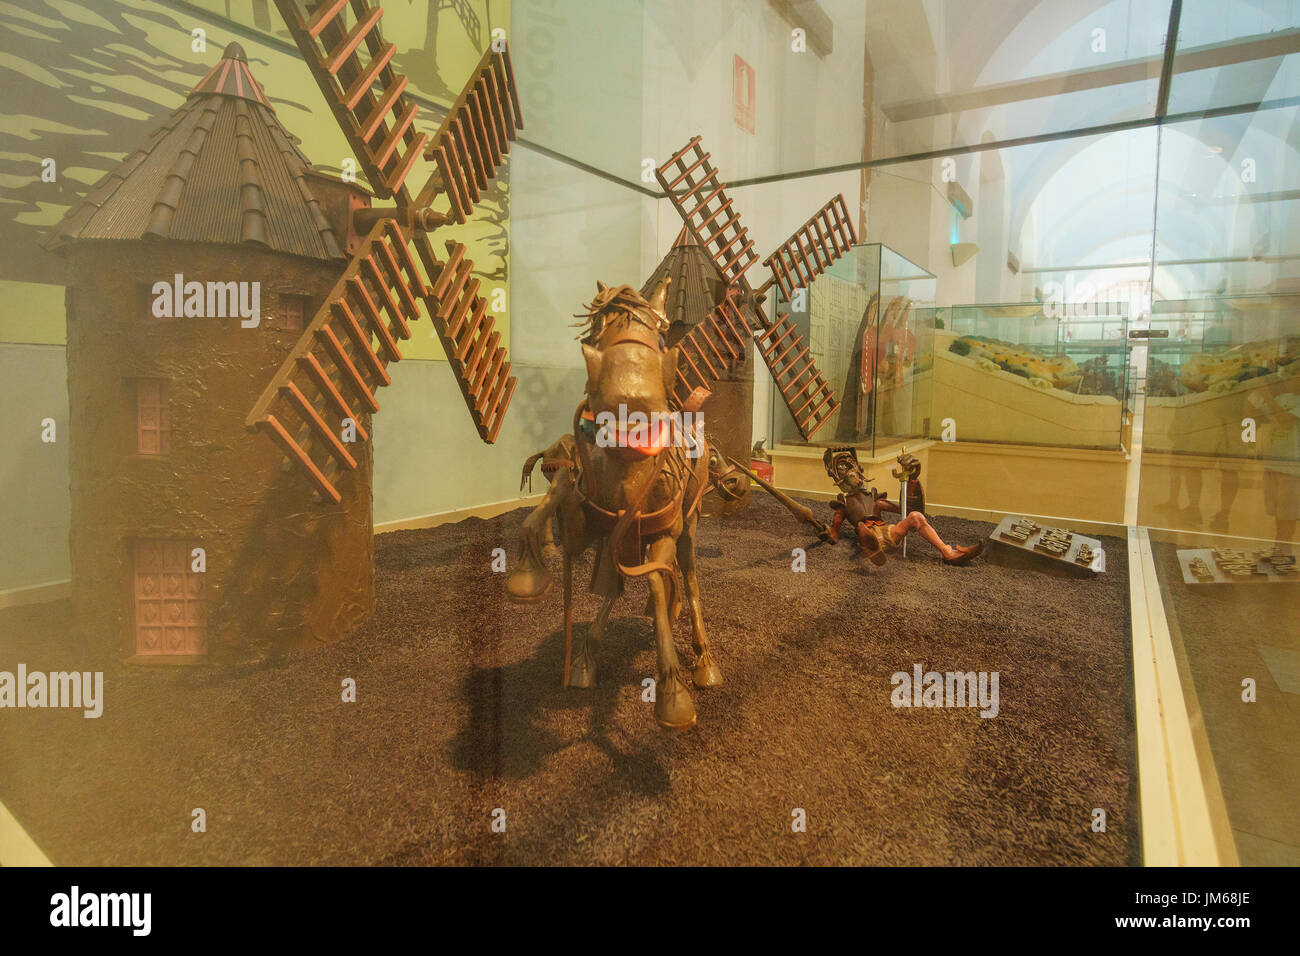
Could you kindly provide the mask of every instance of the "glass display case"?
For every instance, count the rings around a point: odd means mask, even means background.
[[[787,312],[809,344],[809,351],[838,400],[839,407],[806,442],[784,404],[775,394],[772,409],[773,444],[855,444],[875,454],[877,449],[926,434],[935,324],[941,310],[934,307],[936,280],[932,274],[880,243],[856,245],[808,288],[806,297],[790,302],[780,299],[775,306],[778,312]]]
[[[1297,429],[1300,393],[1300,294],[1253,294],[1155,302],[1147,367],[1144,417],[1143,502],[1141,520],[1156,527],[1203,530],[1285,540],[1293,536],[1294,520],[1285,516],[1286,484],[1300,474],[1300,433]],[[1286,530],[1275,524],[1290,521]]]
[[[1112,449],[1122,447],[1127,369],[1128,304],[1121,302],[1090,303],[1085,310],[1074,303],[1046,303],[965,305],[951,307],[948,326],[934,332],[934,366],[930,416],[930,437],[943,438],[945,429],[959,440]]]
[[[1153,309],[1146,378],[1145,449],[1180,454],[1211,454],[1235,457],[1286,457],[1291,451],[1269,440],[1243,441],[1243,419],[1261,412],[1279,386],[1284,397],[1300,370],[1294,363],[1300,352],[1300,295],[1263,294],[1156,302]],[[1278,425],[1275,417],[1269,420],[1269,436]]]
[[[1300,0],[1106,0],[1082,14],[1073,0],[741,0],[451,0],[383,5],[343,0],[38,0],[0,6],[7,98],[0,325],[0,439],[11,452],[0,471],[0,710],[0,812],[0,875],[17,862],[93,865],[1100,866],[1300,862],[1300,645],[1296,638],[1300,438]],[[223,303],[230,288],[267,306],[243,321]]]

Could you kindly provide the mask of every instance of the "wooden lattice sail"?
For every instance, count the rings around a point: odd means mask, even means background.
[[[716,381],[728,379],[744,360],[749,329],[749,325],[735,304],[734,297],[729,294],[705,319],[694,326],[676,345],[679,350],[678,377],[670,397],[674,407],[680,410],[697,388],[711,389]]]
[[[384,42],[379,28],[383,8],[352,0],[331,0],[304,3],[300,0],[275,0],[280,13],[376,195],[383,199],[393,198],[403,213],[410,201],[404,182],[428,138],[413,127],[420,108],[405,95],[408,80],[391,69],[396,45]]]
[[[843,195],[839,194],[832,199],[764,261],[788,302],[796,289],[807,287],[858,240],[848,213]]]
[[[658,168],[656,178],[691,233],[710,256],[731,288],[727,299],[683,341],[685,361],[679,362],[679,378],[673,397],[680,403],[698,387],[707,388],[733,370],[737,331],[752,335],[802,436],[807,441],[838,407],[838,402],[814,361],[801,335],[785,313],[770,323],[760,307],[767,290],[775,283],[789,300],[797,289],[807,287],[858,240],[842,195],[837,195],[764,260],[773,276],[756,291],[749,284],[744,274],[758,257],[746,228],[697,135]]]
[[[357,465],[342,436],[349,424],[358,440],[369,440],[358,414],[378,411],[377,389],[390,383],[387,365],[401,359],[401,342],[410,338],[423,301],[480,437],[488,444],[496,440],[517,383],[463,244],[445,241],[446,259],[437,257],[427,232],[448,223],[466,223],[481,196],[499,172],[524,120],[507,48],[487,50],[434,136],[419,132],[414,124],[420,108],[405,93],[409,81],[391,68],[395,45],[385,42],[380,31],[382,9],[357,0],[276,0],[279,10],[375,193],[395,205],[363,211],[354,221],[366,227],[364,239],[331,292],[247,417],[247,426],[265,431],[325,498],[338,502],[337,475]],[[435,171],[413,200],[406,181],[420,154],[435,164]]]

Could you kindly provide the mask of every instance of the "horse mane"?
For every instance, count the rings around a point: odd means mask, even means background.
[[[607,330],[623,329],[635,323],[645,327],[658,335],[666,331],[666,320],[639,291],[627,285],[615,287],[602,286],[591,302],[586,305],[588,311],[574,315],[582,321],[572,324],[581,331],[576,337],[586,344],[595,345]]]

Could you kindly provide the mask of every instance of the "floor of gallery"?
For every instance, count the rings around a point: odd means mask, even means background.
[[[726,684],[695,692],[699,726],[678,737],[659,732],[641,688],[655,666],[643,584],[632,584],[614,613],[600,661],[601,684],[590,692],[560,688],[563,649],[560,584],[539,604],[521,607],[502,600],[504,577],[489,570],[494,547],[512,556],[524,511],[377,537],[379,615],[348,640],[312,653],[238,670],[129,667],[72,643],[67,601],[0,611],[0,662],[41,670],[103,668],[106,704],[99,720],[66,711],[10,710],[0,745],[0,798],[55,864],[337,863],[666,864],[1134,864],[1140,861],[1126,547],[1106,538],[1108,572],[1094,579],[1065,578],[980,560],[965,568],[945,566],[920,539],[880,570],[852,560],[850,545],[818,546],[767,496],[756,496],[749,511],[702,529],[699,550],[706,622]],[[985,720],[976,709],[894,707],[892,674],[921,670],[998,672],[998,714]],[[990,533],[991,525],[938,516],[933,523],[949,541],[966,544]],[[589,563],[577,571],[580,627],[594,615],[599,600],[585,592]],[[357,703],[341,702],[341,681],[356,679]],[[794,547],[807,547],[807,571],[792,571]],[[194,809],[203,808],[207,832],[192,832]],[[679,648],[689,645],[685,616],[676,624]],[[492,832],[497,808],[504,811],[505,833]],[[1106,811],[1104,832],[1093,827],[1097,807]]]
[[[1183,686],[1194,688],[1238,857],[1242,865],[1300,865],[1300,815],[1295,812],[1295,795],[1300,776],[1300,632],[1293,613],[1299,583],[1267,584],[1185,585],[1178,563],[1176,544],[1154,544],[1168,621],[1182,652]],[[1243,679],[1255,682],[1255,700],[1243,701]]]

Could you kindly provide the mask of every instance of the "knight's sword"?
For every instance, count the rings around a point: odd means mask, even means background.
[[[900,479],[900,511],[901,515],[900,520],[904,519],[908,516],[907,503],[908,480],[906,471]],[[903,557],[907,556],[907,536],[905,535],[903,541],[902,549]]]

